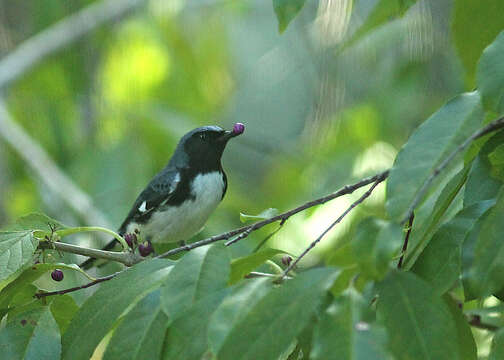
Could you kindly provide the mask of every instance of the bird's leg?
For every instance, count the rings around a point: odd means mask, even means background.
[[[178,242],[179,247],[182,247],[186,245],[186,244],[185,240],[182,240]]]

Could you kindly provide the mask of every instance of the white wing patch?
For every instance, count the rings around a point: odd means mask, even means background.
[[[139,208],[138,209],[139,212],[144,213],[146,210],[146,201],[143,201]]]

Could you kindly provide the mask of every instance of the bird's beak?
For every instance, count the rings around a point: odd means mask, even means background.
[[[224,132],[218,139],[218,141],[223,142],[227,142],[228,140],[241,134],[242,133],[239,133],[231,131],[224,131]]]

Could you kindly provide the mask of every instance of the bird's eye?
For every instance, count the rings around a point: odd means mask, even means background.
[[[200,139],[202,140],[206,140],[206,134],[204,133],[200,133],[202,134],[199,134]]]

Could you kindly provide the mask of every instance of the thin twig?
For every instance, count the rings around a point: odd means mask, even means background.
[[[79,290],[87,288],[100,283],[106,281],[110,280],[122,272],[123,271],[119,271],[119,272],[114,273],[104,277],[98,278],[95,280],[86,284],[79,286],[62,290],[55,291],[49,292],[40,292],[35,294],[34,296],[38,299],[49,296],[57,295],[61,295]]]
[[[411,215],[423,198],[431,184],[435,179],[449,164],[453,159],[475,140],[485,135],[504,127],[504,117],[495,120],[477,131],[470,136],[460,145],[437,167],[433,171],[429,177],[425,181],[412,202],[401,222],[404,223],[411,217]]]
[[[397,269],[401,269],[406,252],[408,245],[410,234],[411,234],[414,217],[414,213],[412,213],[409,219],[408,227],[407,230],[404,241],[401,255],[397,265]]]
[[[385,180],[388,174],[388,172],[382,174],[382,176],[377,178],[373,184],[359,199],[354,202],[327,228],[323,231],[321,235],[312,242],[299,256],[299,257],[288,266],[281,277],[281,280],[285,279],[288,274],[308,252],[311,251],[334,226],[342,221],[345,216],[354,208],[361,203],[368,197],[369,197],[378,184],[379,184]]]
[[[99,26],[112,20],[116,19],[143,4],[146,0],[104,0],[106,1],[95,2],[74,14],[67,17],[20,44],[16,49],[4,57],[0,62],[0,90],[20,77],[48,56],[79,39],[79,38],[95,29]]]
[[[41,241],[38,247],[41,249],[54,249],[59,251],[91,257],[114,261],[119,262],[127,266],[131,266],[143,260],[144,258],[137,254],[130,252],[125,252],[107,251],[90,248],[83,247],[66,243],[60,242],[55,242]]]
[[[307,209],[327,202],[334,199],[351,193],[360,188],[378,180],[382,181],[388,177],[389,170],[370,177],[361,180],[355,184],[347,185],[335,192],[323,197],[313,200],[293,209],[265,220],[260,221],[256,223],[238,228],[222,234],[213,236],[209,238],[170,250],[156,257],[165,258],[179,253],[185,251],[189,251],[195,248],[202,246],[221,240],[227,240],[246,231],[255,231],[269,224],[280,220],[282,224],[289,218],[294,215]]]

